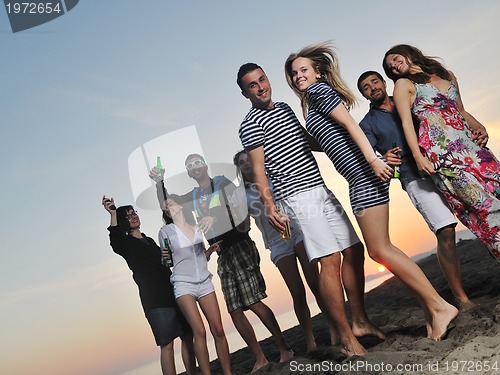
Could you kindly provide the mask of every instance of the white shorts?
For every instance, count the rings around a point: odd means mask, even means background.
[[[304,239],[303,235],[300,229],[293,218],[290,223],[291,227],[292,238],[288,240],[283,240],[278,232],[278,236],[271,238],[269,244],[271,261],[276,265],[279,260],[283,258],[291,255],[295,255],[295,245],[303,241]]]
[[[197,300],[209,294],[215,290],[212,282],[210,277],[204,281],[199,283],[185,282],[181,281],[177,281],[173,283],[173,287],[174,295],[176,299],[184,295],[191,295]]]
[[[287,214],[296,220],[303,234],[306,252],[310,261],[341,251],[352,246],[360,241],[345,211],[335,196],[324,185],[313,189],[296,194],[283,200],[283,207]]]
[[[430,178],[415,178],[417,179],[406,180],[402,180],[403,187],[409,196],[413,204],[421,214],[427,223],[429,227],[434,233],[443,228],[450,225],[456,225],[457,221],[445,199]]]

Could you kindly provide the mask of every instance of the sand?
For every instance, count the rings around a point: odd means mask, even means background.
[[[285,338],[295,352],[294,359],[285,363],[277,363],[279,358],[276,346],[270,338],[261,341],[261,345],[270,363],[255,374],[420,374],[453,374],[457,373],[478,374],[500,374],[500,264],[493,259],[478,240],[466,240],[459,243],[458,247],[461,257],[464,289],[477,307],[461,312],[455,321],[445,340],[438,342],[427,339],[423,313],[416,300],[406,287],[397,279],[391,278],[373,290],[366,294],[366,307],[371,320],[387,333],[387,340],[383,341],[372,338],[359,338],[369,353],[365,356],[348,358],[340,352],[339,347],[329,345],[329,336],[327,326],[321,313],[313,318],[314,331],[318,346],[318,350],[308,355],[300,327],[296,326],[284,332]],[[441,296],[451,303],[455,302],[437,262],[436,255],[433,254],[417,262]],[[255,361],[246,347],[231,354],[231,366],[234,374],[246,374],[250,372]],[[222,373],[217,360],[212,362],[212,369],[214,374]]]

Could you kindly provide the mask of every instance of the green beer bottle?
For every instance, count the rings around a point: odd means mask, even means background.
[[[400,169],[399,165],[395,165],[392,167],[394,171],[393,175],[393,178],[400,178]],[[393,142],[392,147],[393,148],[397,147],[397,144]]]
[[[157,156],[157,162],[156,166],[159,171],[160,181],[163,180],[161,171],[163,170],[163,169],[160,156]]]
[[[167,250],[167,254],[162,260],[163,264],[167,267],[171,268],[173,266],[172,253],[171,249],[169,245],[169,240],[167,236],[164,240],[164,248],[168,249]]]

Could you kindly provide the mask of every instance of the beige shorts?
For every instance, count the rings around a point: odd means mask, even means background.
[[[360,240],[355,231],[345,211],[336,197],[324,185],[313,189],[298,193],[281,201],[284,211],[295,220],[303,233],[306,252],[310,261],[341,251],[360,242]]]

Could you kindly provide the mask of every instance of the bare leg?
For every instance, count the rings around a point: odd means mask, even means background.
[[[366,349],[360,344],[354,335],[348,322],[345,307],[344,296],[341,282],[340,269],[341,258],[340,253],[337,252],[319,259],[320,266],[319,279],[319,289],[325,305],[326,312],[336,324],[337,330],[340,334],[341,350],[345,355],[363,355],[367,353]]]
[[[455,235],[455,231],[454,226],[448,226],[437,231],[436,235],[438,243],[437,252],[438,260],[445,277],[447,280],[451,290],[457,301],[460,309],[464,308],[465,309],[475,306],[469,299],[463,288],[462,282],[460,258],[456,248]]]
[[[229,313],[231,318],[237,330],[255,357],[256,361],[252,371],[253,372],[266,365],[268,362],[256,338],[253,328],[241,308],[239,308]]]
[[[367,208],[356,216],[371,258],[382,264],[404,283],[413,293],[415,293],[428,310],[431,321],[431,333],[430,337],[435,340],[439,340],[446,334],[449,323],[458,315],[458,310],[441,298],[422,271],[409,257],[396,247],[391,244],[388,232],[388,204]]]
[[[373,336],[382,340],[386,340],[386,335],[377,327],[371,323],[366,313],[364,297],[365,287],[364,262],[364,245],[360,242],[351,247],[343,250],[342,275],[343,283],[351,309],[352,317],[352,330],[355,336],[359,337],[364,336]]]
[[[337,346],[340,342],[340,337],[332,320],[330,315],[325,312],[327,311],[319,290],[319,274],[317,262],[309,262],[304,246],[303,242],[301,242],[294,247],[294,249],[301,266],[304,276],[309,287],[316,299],[316,301],[326,320],[329,328],[331,344]]]
[[[196,375],[196,362],[194,349],[193,336],[191,332],[182,336],[181,337],[181,352],[182,358],[187,375]]]
[[[168,344],[162,347],[161,346],[160,361],[161,367],[163,375],[175,375],[176,373],[175,363],[174,356],[173,341]]]
[[[211,374],[209,357],[206,339],[206,332],[195,298],[191,295],[184,295],[177,298],[176,301],[178,305],[192,329],[194,337],[194,348],[196,357],[202,374],[207,375]]]
[[[282,333],[274,314],[270,308],[261,301],[253,304],[247,307],[257,315],[262,322],[271,333],[279,349],[280,353],[280,362],[286,361],[293,357],[293,352],[288,345],[285,340]]]
[[[307,352],[315,351],[317,347],[313,333],[310,311],[307,303],[305,289],[298,268],[295,254],[293,254],[280,259],[276,264],[285,282],[292,297],[295,314],[303,331],[306,340],[307,348]]]
[[[224,375],[230,375],[231,373],[230,358],[228,345],[221,319],[220,311],[215,292],[213,292],[199,299],[199,304],[209,324],[211,332],[215,342],[216,350]]]

